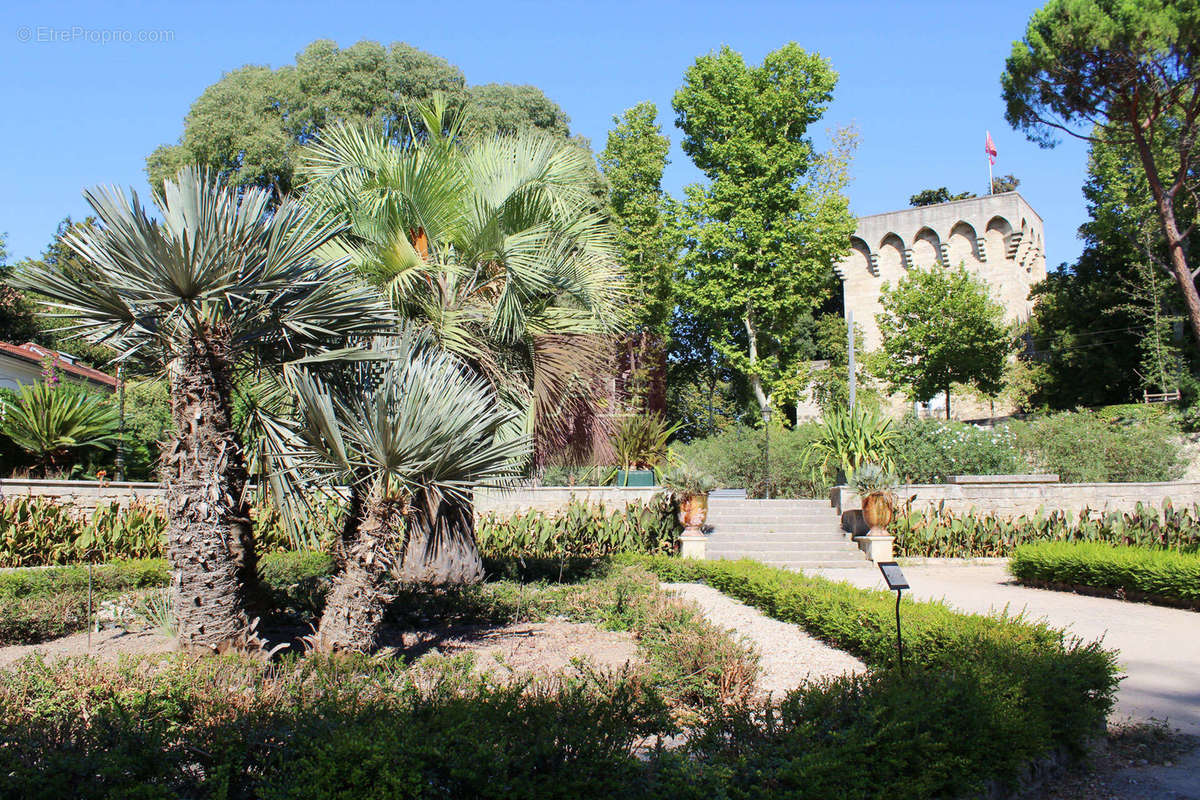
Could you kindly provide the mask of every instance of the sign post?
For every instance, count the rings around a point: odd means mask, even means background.
[[[896,592],[896,625],[898,656],[898,661],[902,672],[904,668],[903,648],[900,621],[900,607],[902,591],[911,588],[898,564],[893,561],[879,563],[879,567],[887,584],[888,589]]]

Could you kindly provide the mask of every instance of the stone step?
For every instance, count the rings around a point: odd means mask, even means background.
[[[799,520],[791,519],[769,520],[760,520],[745,522],[730,519],[706,520],[705,526],[715,529],[742,530],[750,531],[759,530],[792,530],[803,531],[826,530],[838,530],[841,526],[837,520],[828,518],[817,520]]]
[[[858,552],[857,546],[836,542],[824,542],[802,547],[786,546],[779,547],[768,545],[739,546],[725,545],[710,545],[705,551],[711,553],[764,553],[785,554],[792,553],[803,554],[827,552]]]
[[[800,549],[782,549],[765,547],[743,548],[713,548],[706,551],[710,557],[734,557],[786,559],[793,557],[801,559],[813,559],[820,560],[830,558],[844,558],[854,556],[860,552],[857,548],[851,547],[828,546]]]
[[[857,548],[857,545],[845,540],[831,539],[822,539],[803,542],[777,541],[767,541],[709,540],[706,544],[707,549],[711,551],[766,550],[788,552],[851,548]]]
[[[808,531],[778,531],[765,529],[759,530],[729,530],[715,529],[708,532],[708,541],[713,542],[719,541],[742,542],[756,541],[787,542],[791,541],[798,542],[823,541],[829,540],[850,541],[851,539],[840,531],[830,528],[820,530]]]
[[[777,567],[791,570],[814,569],[859,568],[870,564],[864,556],[857,558],[848,554],[839,558],[818,560],[812,559],[793,559],[753,558],[753,560],[768,566]],[[739,560],[744,557],[723,557],[717,560]]]
[[[716,498],[709,498],[709,511],[716,509],[724,510],[728,509],[745,510],[779,511],[798,510],[821,510],[832,511],[832,504],[827,500],[751,500]]]
[[[805,512],[784,514],[751,512],[741,513],[730,512],[714,513],[710,511],[706,518],[710,523],[723,522],[735,524],[759,524],[784,521],[811,522],[836,521],[840,519],[837,515],[827,511],[817,512]]]

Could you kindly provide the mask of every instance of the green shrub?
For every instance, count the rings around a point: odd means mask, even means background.
[[[914,510],[909,503],[899,510],[888,531],[895,536],[896,555],[906,557],[1008,557],[1021,544],[1044,541],[1073,541],[1096,542],[1192,552],[1200,550],[1200,506],[1177,509],[1167,500],[1161,510],[1138,503],[1132,512],[1097,512],[1085,509],[1077,515],[1067,511],[1037,512],[1012,518],[995,514],[955,513],[946,508],[944,502],[933,509]]]
[[[895,435],[891,443],[897,473],[906,484],[944,483],[950,475],[989,474],[1009,474],[1023,471],[1022,460],[1016,446],[1015,437],[1005,425],[990,430],[964,423],[930,419],[922,420],[908,415],[894,429]]]
[[[476,533],[481,553],[489,559],[530,558],[560,559],[577,558],[592,558],[619,552],[668,553],[673,551],[680,532],[673,505],[666,497],[659,495],[645,503],[631,503],[620,511],[609,511],[601,504],[590,504],[573,499],[562,513],[554,514],[536,510],[502,518],[492,514],[478,521]]]
[[[1033,584],[1104,590],[1122,597],[1200,608],[1200,554],[1093,543],[1061,542],[1043,542],[1017,547],[1010,564],[1010,570],[1020,581]]]
[[[1183,474],[1181,447],[1177,439],[1178,429],[1166,414],[1150,414],[1131,419],[1119,414],[1106,417],[1090,411],[1063,412],[1013,425],[1019,445],[1039,470],[1058,474],[1063,482],[1146,482],[1175,480]]]
[[[721,488],[745,488],[749,497],[763,497],[766,487],[765,471],[766,465],[765,453],[766,433],[760,428],[737,426],[710,437],[672,446],[678,459],[713,476]],[[772,428],[770,432],[770,495],[774,498],[823,496],[832,485],[832,473],[824,471],[809,452],[810,446],[818,438],[819,430],[815,423],[805,423],[792,429]]]
[[[0,573],[0,646],[15,644],[32,644],[86,630],[88,626],[88,568],[84,566],[19,569]],[[305,621],[312,620],[319,613],[333,568],[331,557],[323,552],[267,552],[260,560],[260,575],[270,606],[283,615]],[[143,559],[96,565],[92,571],[92,597],[93,611],[101,602],[140,590],[168,586],[169,572],[165,559]]]
[[[933,797],[977,794],[988,780],[1011,782],[1029,761],[1063,749],[1078,756],[1102,725],[1113,703],[1118,678],[1114,656],[1096,643],[1082,644],[1047,626],[1018,619],[961,614],[940,603],[908,602],[902,612],[908,675],[895,671],[839,680],[788,697],[774,726],[751,727],[742,719],[724,720],[697,745],[717,744],[707,759],[721,764],[736,797],[754,797],[754,775],[771,775],[783,795],[810,797],[880,797],[879,772],[847,769],[846,765],[887,759],[888,791],[898,796]],[[754,562],[692,561],[644,558],[637,560],[665,580],[701,580],[784,621],[796,623],[814,635],[879,667],[895,664],[894,607],[891,595],[763,566]],[[735,747],[719,745],[734,738]]]

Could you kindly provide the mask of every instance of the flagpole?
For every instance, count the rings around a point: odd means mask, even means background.
[[[994,193],[993,168],[992,162],[992,158],[989,154],[987,157],[988,163],[989,185],[989,190],[988,195]]]

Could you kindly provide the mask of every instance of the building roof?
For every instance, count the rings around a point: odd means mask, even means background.
[[[57,367],[62,373],[115,389],[119,383],[116,378],[106,373],[86,365],[74,362],[76,357],[32,343],[26,343],[22,345],[0,342],[0,356],[5,355],[40,365],[45,358],[57,358]]]

